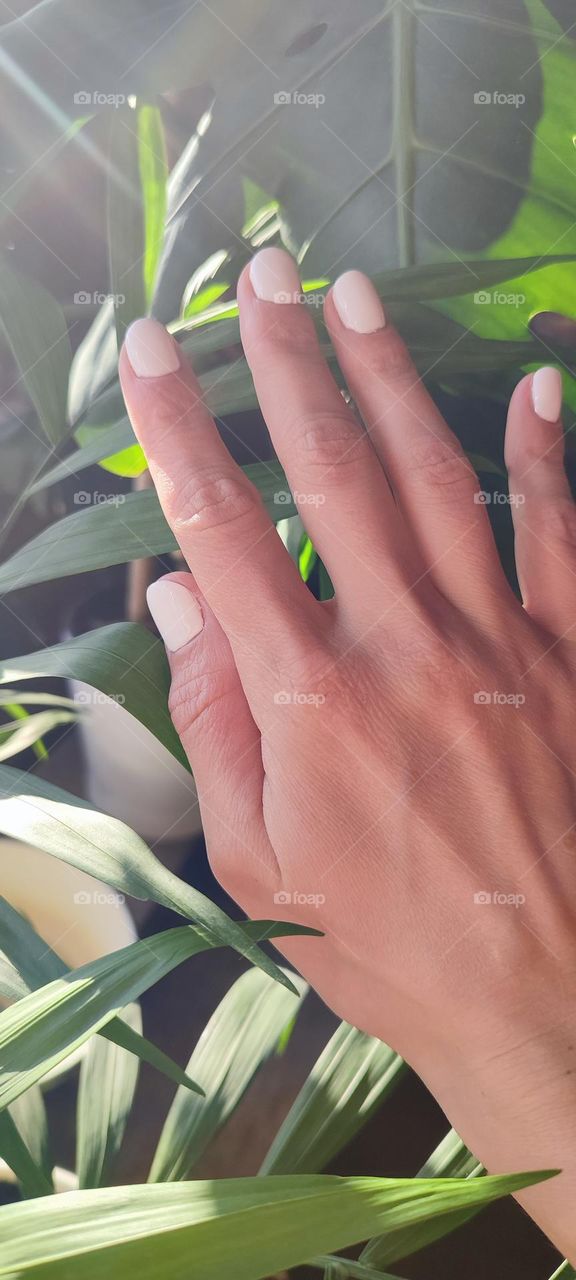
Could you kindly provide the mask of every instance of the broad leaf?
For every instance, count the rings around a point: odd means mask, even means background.
[[[460,1182],[451,1179],[432,1182],[311,1176],[245,1179],[127,1187],[75,1192],[45,1200],[5,1206],[0,1213],[0,1277],[37,1276],[47,1280],[103,1280],[114,1273],[126,1280],[170,1280],[219,1280],[230,1274],[237,1280],[259,1280],[283,1269],[290,1269],[318,1254],[331,1253],[359,1241],[375,1230],[392,1229],[463,1206],[483,1205],[551,1175],[527,1173]]]
[[[285,1027],[294,1018],[307,987],[300,979],[295,979],[299,992],[299,1000],[256,970],[249,970],[234,983],[208,1022],[190,1059],[186,1070],[203,1086],[205,1096],[199,1103],[183,1090],[178,1090],[165,1123],[154,1158],[149,1177],[150,1183],[185,1179],[207,1145],[237,1107],[260,1067],[274,1051]]]
[[[405,1070],[403,1060],[384,1043],[342,1022],[318,1059],[274,1139],[260,1170],[261,1174],[314,1172],[323,1169],[365,1124],[395,1087]]]

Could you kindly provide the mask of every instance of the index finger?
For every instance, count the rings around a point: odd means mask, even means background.
[[[252,668],[253,659],[264,653],[272,669],[283,659],[294,658],[294,647],[309,646],[306,632],[316,624],[322,611],[300,579],[296,567],[283,546],[257,492],[227,450],[202,400],[200,386],[173,337],[157,321],[147,318],[136,321],[128,330],[120,360],[120,377],[129,417],[146,456],[163,512],[198,583],[230,641],[239,668]]]

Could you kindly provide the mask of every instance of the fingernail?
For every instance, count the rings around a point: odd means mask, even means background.
[[[553,423],[558,421],[561,415],[563,399],[563,388],[561,372],[553,367],[543,367],[534,373],[532,380],[532,397],[534,409],[537,415],[544,420]]]
[[[151,318],[141,318],[132,323],[126,333],[124,344],[133,371],[139,377],[161,377],[167,374],[176,372],[180,366],[179,350],[177,344],[162,324]]]
[[[183,585],[171,580],[159,579],[148,588],[146,595],[149,610],[167,649],[171,652],[177,652],[197,636],[203,629],[204,621],[200,607],[194,595]]]
[[[380,299],[370,279],[361,272],[352,269],[339,277],[333,286],[332,293],[337,312],[342,323],[346,328],[362,334],[368,334],[384,328],[386,324],[386,316]]]
[[[268,248],[260,251],[252,260],[250,266],[250,279],[255,293],[260,300],[282,304],[299,303],[301,296],[301,285],[298,270],[293,258],[284,250],[277,248]]]

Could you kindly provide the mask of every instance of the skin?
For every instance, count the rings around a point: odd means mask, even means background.
[[[294,492],[323,498],[300,506],[307,528],[335,583],[335,600],[318,604],[301,581],[255,492],[222,444],[188,365],[162,377],[136,377],[124,348],[119,366],[128,412],[147,457],[163,509],[192,573],[171,575],[193,593],[203,612],[204,630],[170,657],[172,675],[171,712],[195,775],[209,854],[217,878],[250,916],[292,919],[323,930],[324,938],[291,939],[279,948],[339,1016],[387,1042],[406,1058],[432,1090],[455,1128],[491,1173],[558,1167],[560,1176],[521,1194],[519,1200],[566,1257],[576,1263],[576,1080],[574,866],[576,847],[576,743],[574,728],[576,517],[563,467],[562,423],[545,422],[533,411],[530,376],[519,383],[510,406],[505,448],[514,516],[523,608],[504,579],[473,469],[418,378],[405,346],[392,327],[362,335],[342,326],[331,294],[326,298],[324,320],[365,429],[345,404],[320,353],[310,316],[302,305],[278,305],[257,299],[247,268],[238,289],[243,346],[272,438]],[[473,696],[483,690],[504,692],[516,701],[484,704]],[[274,896],[284,890],[300,898],[280,907]],[[475,901],[475,896],[496,893],[508,901]]]

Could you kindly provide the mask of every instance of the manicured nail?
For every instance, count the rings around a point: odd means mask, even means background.
[[[332,295],[340,320],[345,327],[359,333],[368,334],[384,328],[386,324],[386,316],[380,299],[370,279],[361,272],[352,269],[339,277],[333,286]]]
[[[255,293],[260,300],[282,304],[299,303],[301,296],[301,285],[298,270],[293,258],[284,250],[277,248],[268,248],[260,251],[252,260],[250,267],[250,279]]]
[[[532,395],[534,410],[539,417],[548,422],[555,423],[560,419],[563,400],[563,390],[562,377],[560,371],[553,367],[543,367],[534,373],[532,380]]]
[[[147,589],[147,601],[149,610],[167,649],[171,652],[177,652],[195,638],[203,629],[204,621],[200,607],[195,597],[185,586],[172,580],[159,579]]]
[[[180,358],[177,344],[161,323],[151,318],[142,318],[133,322],[127,330],[124,344],[132,369],[137,376],[155,378],[176,372],[180,366]]]

